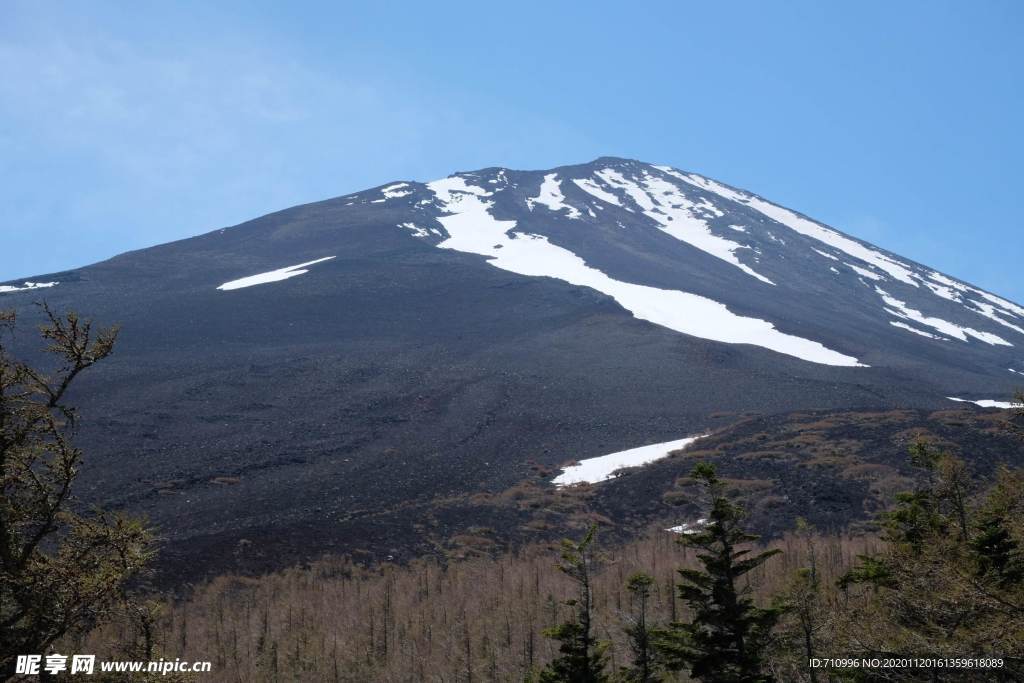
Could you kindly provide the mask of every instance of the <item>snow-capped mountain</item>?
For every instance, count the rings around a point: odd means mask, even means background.
[[[276,213],[201,236],[126,254],[92,266],[0,285],[0,307],[24,308],[41,299],[124,327],[118,352],[83,385],[80,401],[87,406],[84,437],[99,464],[87,473],[90,496],[146,511],[191,543],[237,538],[258,528],[294,528],[334,520],[347,529],[378,508],[468,491],[501,489],[529,475],[532,462],[556,470],[567,463],[708,433],[742,414],[849,408],[958,408],[957,399],[1002,406],[1024,382],[1024,306],[873,246],[749,192],[691,172],[617,158],[537,172],[490,168],[425,183],[404,181]]]

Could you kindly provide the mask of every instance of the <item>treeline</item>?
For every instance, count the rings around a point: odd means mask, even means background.
[[[744,529],[744,510],[727,496],[711,465],[697,464],[690,479],[703,493],[704,517],[624,546],[603,548],[596,526],[555,548],[538,546],[495,559],[366,568],[337,558],[259,578],[223,577],[199,587],[184,601],[147,598],[130,587],[153,555],[151,532],[143,522],[76,505],[71,491],[84,456],[73,444],[77,414],[64,400],[75,378],[112,352],[117,330],[97,330],[73,313],[59,317],[43,305],[41,334],[56,365],[46,371],[17,360],[7,349],[15,317],[0,311],[0,679],[17,679],[17,657],[62,652],[95,653],[100,659],[212,661],[215,680],[244,682],[325,681],[509,681],[585,683],[701,680],[717,683],[771,681],[1024,680],[1024,472],[1003,468],[983,487],[970,477],[964,462],[919,442],[910,452],[917,480],[880,518],[876,537],[823,536],[800,524],[795,532],[764,546]],[[954,667],[841,668],[829,665],[834,658],[882,660],[908,658],[954,660]],[[989,657],[1001,665],[980,670],[955,667]],[[1006,427],[1023,432],[1024,411],[1014,411]]]
[[[708,514],[678,534],[664,532],[621,547],[603,549],[595,528],[564,544],[556,557],[550,547],[536,547],[494,560],[476,560],[442,566],[429,562],[370,570],[334,559],[260,578],[222,577],[200,588],[186,602],[153,606],[145,639],[128,620],[92,633],[85,647],[101,649],[108,643],[130,643],[159,653],[213,661],[220,681],[632,681],[1021,680],[1024,649],[1024,475],[1004,468],[990,485],[976,492],[962,462],[918,444],[910,456],[920,475],[916,488],[901,495],[881,520],[877,538],[825,536],[805,527],[765,546],[743,530],[743,511],[725,496],[712,468],[700,464],[691,476],[703,487]],[[808,667],[810,658],[890,658],[903,656],[942,658],[1002,658],[1003,668],[986,670],[903,668],[868,671]]]

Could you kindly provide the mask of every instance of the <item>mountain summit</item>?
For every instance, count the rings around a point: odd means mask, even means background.
[[[1001,406],[1024,379],[1024,307],[842,233],[749,192],[673,167],[609,157],[539,172],[491,168],[424,183],[405,181],[286,210],[200,236],[126,254],[95,265],[0,285],[0,306],[22,308],[39,299],[124,327],[117,355],[83,384],[79,401],[88,406],[84,440],[95,455],[86,482],[88,497],[145,511],[183,545],[236,541],[272,528],[278,544],[289,542],[281,529],[324,528],[327,547],[359,535],[370,518],[438,497],[504,489],[541,468],[554,472],[571,462],[703,434],[742,414],[816,410],[957,407],[951,398]]]

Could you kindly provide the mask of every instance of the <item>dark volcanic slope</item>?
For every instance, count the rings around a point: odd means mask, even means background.
[[[206,235],[124,255],[93,266],[31,279],[50,288],[18,282],[1,289],[0,304],[25,310],[39,298],[124,327],[117,354],[83,381],[77,397],[86,418],[82,437],[91,457],[80,492],[87,498],[147,512],[174,543],[244,537],[249,529],[320,525],[326,543],[359,535],[351,520],[378,511],[475,490],[500,490],[529,475],[529,460],[551,465],[687,435],[722,423],[721,413],[867,408],[936,408],[951,405],[946,396],[1007,400],[1024,373],[1024,308],[843,235],[757,197],[692,174],[621,159],[600,159],[590,164],[537,172],[488,169],[427,184],[402,183],[291,209]],[[253,284],[243,278],[309,263]]]

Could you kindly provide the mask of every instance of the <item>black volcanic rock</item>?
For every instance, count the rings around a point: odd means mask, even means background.
[[[41,299],[123,327],[117,354],[84,378],[74,397],[84,416],[81,440],[89,457],[79,489],[81,498],[148,514],[176,549],[229,543],[258,529],[264,542],[273,544],[272,529],[316,528],[325,549],[360,543],[357,521],[473,491],[499,491],[531,475],[531,463],[549,466],[697,433],[722,424],[715,414],[870,408],[930,409],[954,406],[947,396],[1008,400],[1024,374],[1024,307],[847,236],[757,197],[689,173],[628,160],[603,158],[589,164],[532,172],[492,168],[426,184],[406,181],[280,212],[201,236],[127,254],[81,269],[28,279],[49,288],[9,282],[0,302],[32,319],[31,302]],[[298,265],[306,272],[238,289],[222,285]]]

